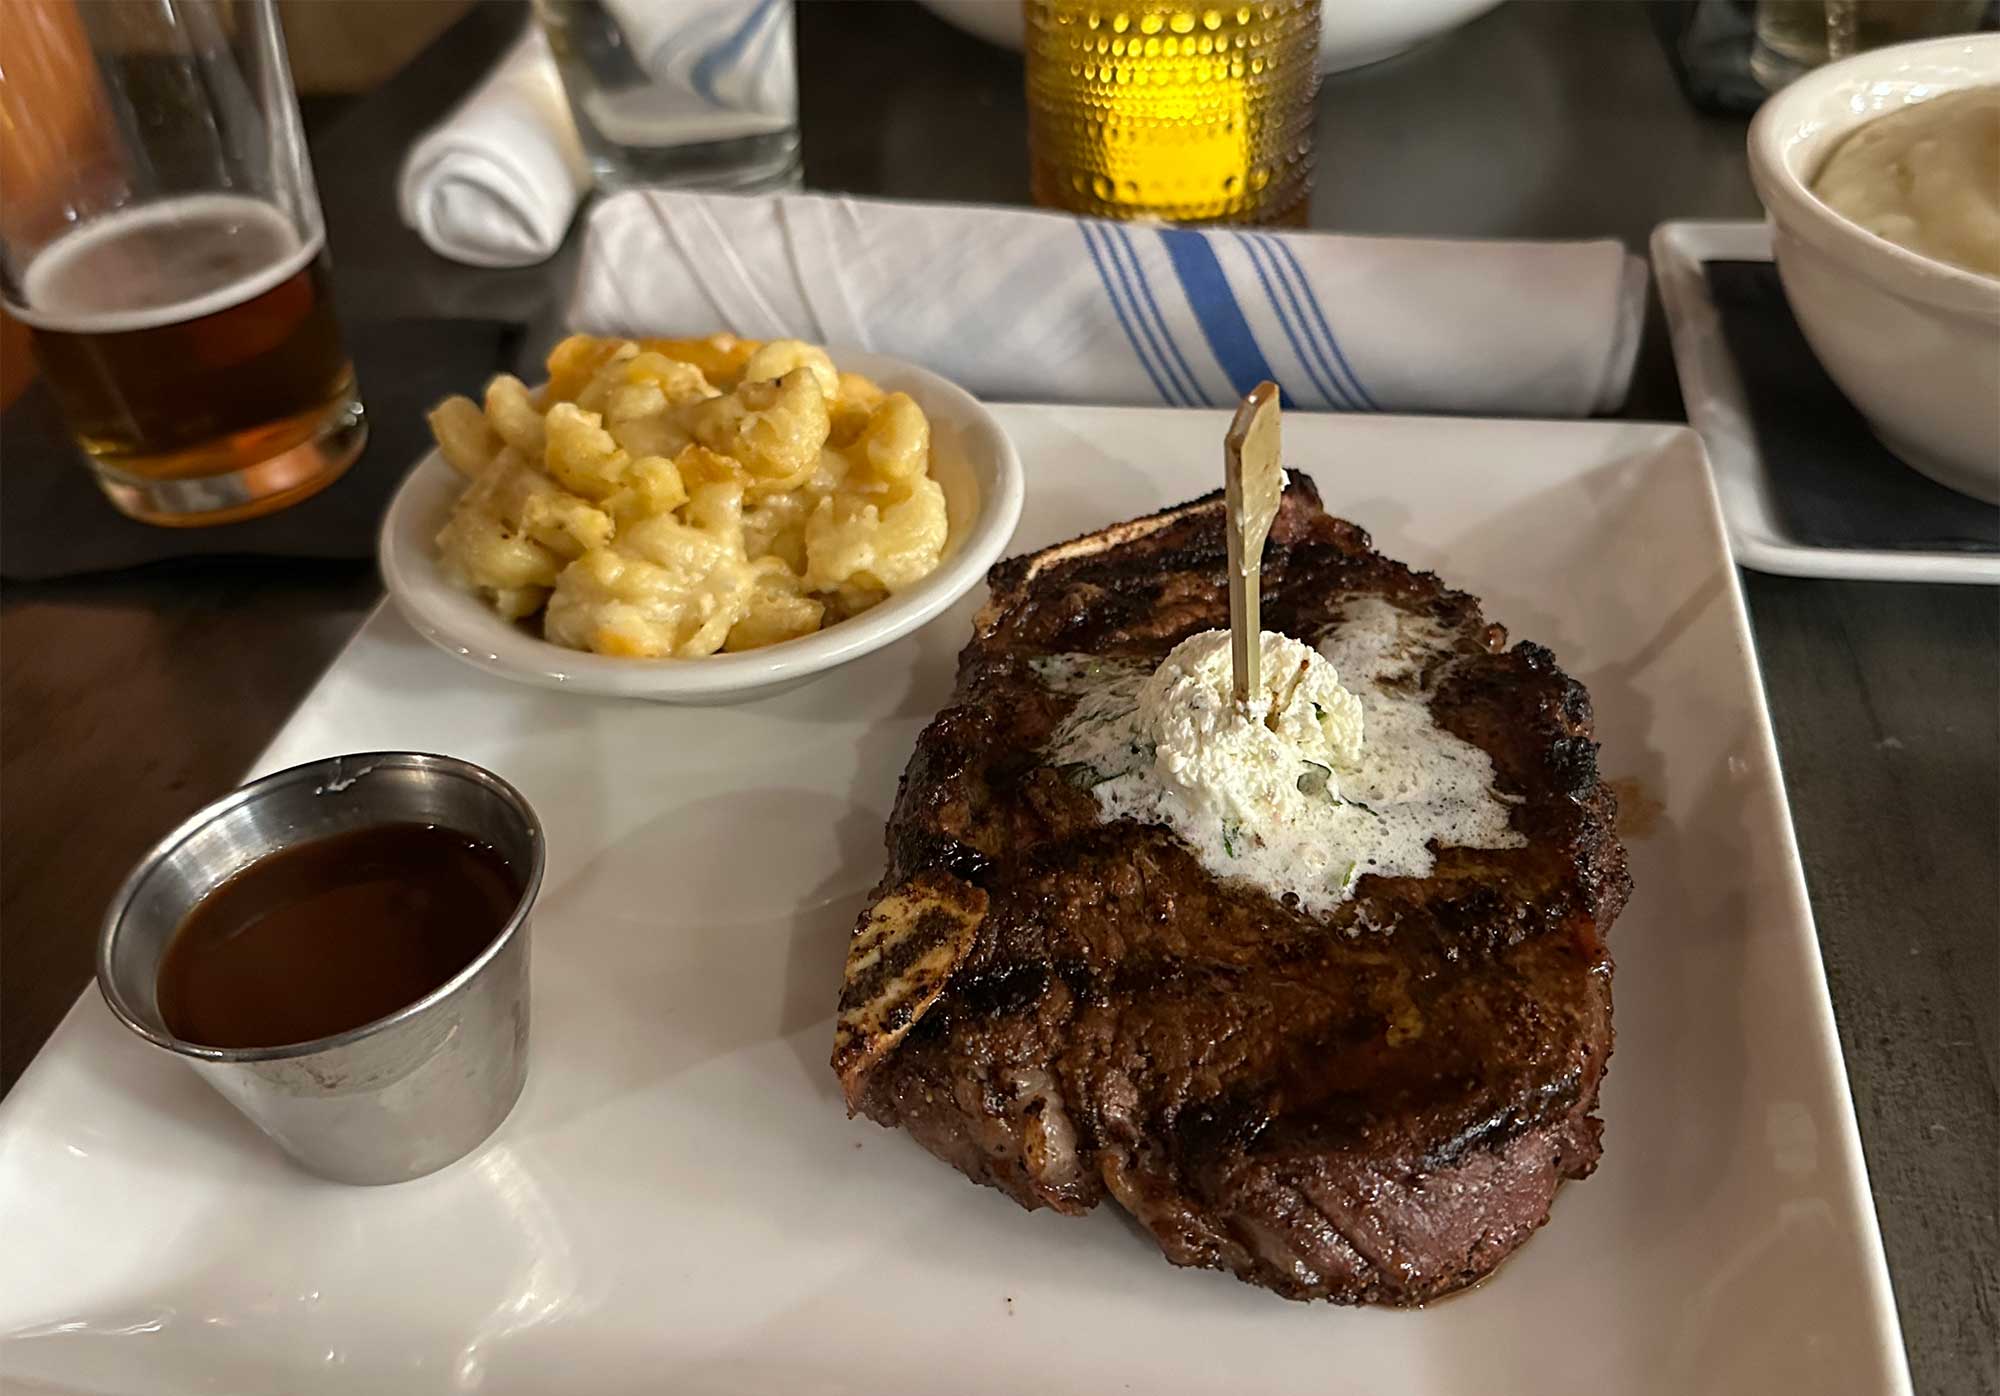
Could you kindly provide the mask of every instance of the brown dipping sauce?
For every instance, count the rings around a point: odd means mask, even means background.
[[[369,1023],[414,1003],[452,979],[492,943],[519,904],[523,880],[496,850],[455,831],[405,822],[365,828],[310,841],[257,860],[204,897],[177,928],[162,959],[157,982],[158,1007],[169,1031],[182,1041],[222,1048],[263,1048],[312,1041]]]

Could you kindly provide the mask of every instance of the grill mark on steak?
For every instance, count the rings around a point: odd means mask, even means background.
[[[987,910],[988,894],[937,870],[925,870],[868,908],[849,945],[832,1062],[852,1106],[865,1072],[895,1047],[943,992],[953,972],[972,945],[975,929]]]
[[[1441,848],[1428,878],[1361,877],[1352,898],[1317,920],[1250,887],[1216,880],[1168,829],[1102,820],[1094,797],[1045,763],[1040,751],[1072,702],[1036,679],[1031,659],[1070,651],[1156,662],[1182,637],[1228,623],[1220,494],[994,567],[951,703],[918,738],[887,832],[889,865],[856,937],[884,940],[883,919],[914,929],[846,983],[835,1060],[851,1109],[907,1131],[938,1157],[1023,1204],[1078,1215],[1109,1195],[1147,1227],[1173,1263],[1226,1269],[1289,1297],[1409,1305],[1480,1279],[1545,1221],[1558,1184],[1590,1173],[1599,1154],[1598,1089],[1612,1043],[1608,930],[1630,891],[1610,793],[1598,779],[1589,698],[1540,645],[1508,643],[1471,597],[1374,553],[1362,529],[1324,514],[1311,480],[1295,474],[1272,529],[1263,567],[1265,624],[1311,642],[1337,624],[1350,597],[1378,597],[1435,624],[1450,643],[1408,676],[1439,726],[1487,752],[1523,848]],[[926,921],[911,905],[949,908]]]

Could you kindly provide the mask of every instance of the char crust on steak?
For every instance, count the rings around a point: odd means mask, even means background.
[[[1047,763],[1042,749],[1074,700],[1036,677],[1035,657],[1080,652],[1157,662],[1183,637],[1228,624],[1223,505],[1219,494],[996,566],[949,704],[920,736],[888,827],[889,864],[851,945],[833,1058],[850,1110],[907,1130],[936,1156],[1027,1206],[1081,1215],[1109,1195],[1147,1227],[1174,1264],[1220,1268],[1293,1298],[1411,1305],[1479,1280],[1545,1221],[1558,1183],[1590,1173],[1600,1153],[1597,1091],[1612,1046],[1609,928],[1630,891],[1610,793],[1598,779],[1589,698],[1540,645],[1507,643],[1473,598],[1377,554],[1362,529],[1324,513],[1311,480],[1293,473],[1262,564],[1264,625],[1313,644],[1357,597],[1373,597],[1434,623],[1448,651],[1421,674],[1434,722],[1487,752],[1522,847],[1439,850],[1428,878],[1365,877],[1331,914],[1308,917],[1249,885],[1215,878],[1167,828],[1103,819],[1093,796]]]

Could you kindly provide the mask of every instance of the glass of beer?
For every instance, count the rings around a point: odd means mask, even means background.
[[[1977,30],[1988,0],[1759,0],[1756,11],[1756,37],[1751,63],[1753,73],[1766,90],[1776,91],[1812,68],[1859,52],[1902,42]]]
[[[220,523],[270,512],[317,492],[344,472],[366,441],[365,419],[331,304],[323,225],[273,0],[4,0],[7,48],[0,83],[0,290],[9,313],[30,327],[35,358],[105,494],[126,515],[165,526]]]
[[[1157,219],[1179,222],[1304,223],[1311,186],[1320,0],[1262,0],[1249,4],[1187,3],[1183,0],[1026,0],[1026,68],[1032,189],[1039,203],[1100,217]]]

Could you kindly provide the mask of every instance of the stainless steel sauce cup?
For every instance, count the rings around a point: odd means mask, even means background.
[[[543,830],[529,804],[511,785],[477,766],[444,755],[388,752],[331,757],[263,777],[207,806],[158,843],[119,890],[102,929],[96,973],[111,1010],[139,1035],[182,1058],[307,1170],[341,1182],[377,1185],[420,1177],[455,1161],[486,1139],[509,1113],[525,1081],[528,1034],[529,915],[545,870]],[[523,878],[521,900],[491,944],[464,970],[430,994],[389,1016],[332,1037],[275,1048],[223,1049],[181,1041],[166,1028],[155,992],[161,959],[176,927],[202,897],[251,862],[289,846],[366,826],[404,822],[427,823],[468,835],[495,847]]]

